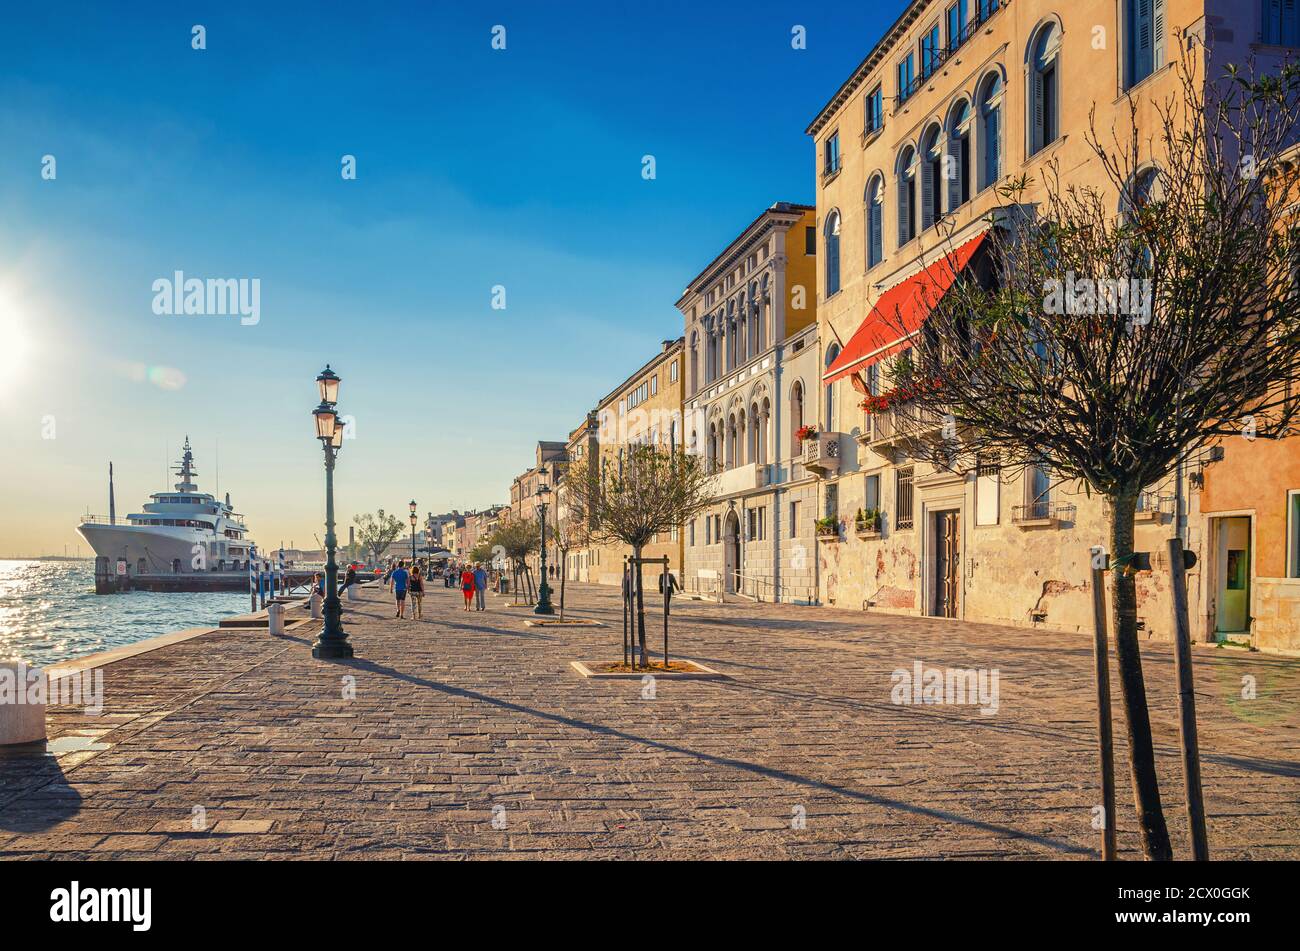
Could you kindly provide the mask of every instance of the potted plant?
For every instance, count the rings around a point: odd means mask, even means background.
[[[859,508],[855,520],[856,533],[861,536],[879,536],[881,532],[882,512],[877,508],[865,509]]]
[[[817,436],[818,432],[815,425],[805,424],[795,431],[795,438],[801,442],[808,440]]]
[[[839,535],[839,524],[838,519],[834,516],[826,516],[815,521],[815,530],[818,537],[825,539],[838,539]]]

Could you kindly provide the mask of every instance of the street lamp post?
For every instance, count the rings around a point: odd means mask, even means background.
[[[336,407],[340,378],[327,366],[317,378],[321,402],[313,412],[316,425],[316,436],[321,442],[325,458],[326,484],[326,523],[325,544],[327,556],[326,569],[326,589],[323,610],[323,626],[312,649],[313,657],[320,659],[338,659],[354,657],[354,652],[341,623],[342,606],[337,591],[338,567],[336,561],[336,546],[333,488],[333,473],[337,456],[342,446],[344,426],[339,422]]]
[[[538,591],[538,602],[533,613],[540,615],[553,615],[555,612],[550,599],[551,589],[547,581],[546,540],[546,520],[547,500],[551,490],[546,483],[547,471],[544,467],[539,469],[538,474],[541,481],[536,492],[540,522],[540,583]]]
[[[411,500],[409,504],[409,520],[411,527],[411,556],[412,566],[413,568],[416,560],[416,544],[417,504],[415,500]]]

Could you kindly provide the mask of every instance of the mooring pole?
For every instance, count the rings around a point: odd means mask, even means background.
[[[1103,799],[1102,856],[1103,861],[1114,861],[1116,857],[1115,805],[1115,788],[1109,670],[1108,627],[1106,603],[1106,568],[1097,564],[1107,558],[1098,548],[1092,551],[1093,564],[1092,576],[1094,623],[1094,656],[1097,699],[1097,723]]]
[[[1208,861],[1209,857],[1201,779],[1188,613],[1188,601],[1185,573],[1187,565],[1181,536],[1168,540],[1170,563],[1173,617],[1176,646],[1175,654],[1180,714],[1180,730],[1186,800],[1193,850],[1193,859],[1197,861]]]

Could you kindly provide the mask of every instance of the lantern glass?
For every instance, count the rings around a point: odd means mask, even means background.
[[[323,402],[312,412],[315,418],[317,438],[327,441],[333,440],[336,430],[341,431],[337,424],[337,414],[333,408]]]
[[[409,504],[409,510],[412,516],[414,516],[417,509],[417,505],[416,501],[412,500]]]
[[[322,402],[333,405],[337,403],[338,391],[340,379],[328,366],[316,377]]]
[[[330,447],[336,450],[341,449],[343,442],[345,426],[340,422],[335,428],[334,432],[330,441]]]

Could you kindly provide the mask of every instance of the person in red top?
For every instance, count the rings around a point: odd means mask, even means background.
[[[475,580],[474,573],[467,568],[461,572],[461,586],[465,601],[464,609],[467,611],[471,610],[471,604],[475,594],[476,585]]]

